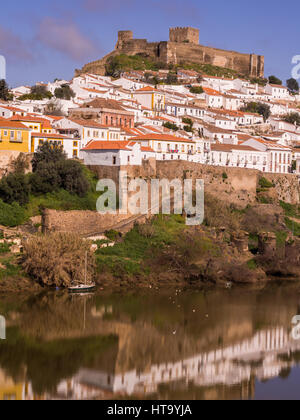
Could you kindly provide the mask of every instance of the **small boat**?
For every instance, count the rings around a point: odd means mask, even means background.
[[[89,292],[94,289],[95,289],[96,285],[93,283],[89,285],[88,284],[84,284],[71,286],[67,289],[71,292],[75,293],[82,293]]]
[[[90,292],[95,289],[96,285],[97,284],[93,283],[88,284],[87,281],[87,260],[88,254],[86,251],[85,266],[85,282],[86,283],[82,284],[73,285],[68,288],[69,292],[74,293],[86,293]]]

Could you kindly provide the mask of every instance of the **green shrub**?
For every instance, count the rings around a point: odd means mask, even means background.
[[[204,91],[202,87],[200,86],[194,86],[190,88],[190,92],[193,94],[202,94]]]
[[[21,204],[19,205],[24,205],[28,203],[29,199],[30,187],[28,180],[28,176],[21,173],[11,173],[8,175],[3,177],[0,181],[0,198],[6,203],[11,204],[14,202]]]
[[[228,178],[228,176],[226,172],[223,172],[222,176],[223,180],[229,179]]]
[[[285,245],[287,239],[288,233],[285,231],[280,231],[276,232],[276,238],[277,246],[280,247],[284,245]]]
[[[10,247],[9,244],[5,243],[2,244],[1,242],[0,247],[0,254],[5,254],[9,252],[10,251]]]
[[[164,127],[174,131],[178,131],[179,129],[179,128],[176,124],[169,122],[167,122],[163,124]]]
[[[79,162],[72,160],[68,160],[66,155],[60,146],[44,143],[35,154],[32,162],[33,170],[33,174],[30,179],[31,189],[34,194],[44,194],[54,192],[63,189],[72,194],[82,197],[86,195],[90,188],[89,180],[86,177],[82,166]]]
[[[300,219],[300,206],[298,205],[294,205],[280,201],[280,205],[283,209],[287,217],[298,218]]]
[[[257,265],[256,261],[252,259],[253,260],[249,260],[247,263],[247,267],[251,270],[255,270],[257,269]]]
[[[110,240],[112,241],[116,241],[120,236],[119,232],[118,232],[114,230],[110,230],[105,232],[105,236]]]
[[[261,188],[273,188],[274,186],[274,184],[266,179],[265,177],[261,177],[259,181],[259,184]]]
[[[292,232],[294,236],[300,236],[300,223],[296,223],[295,221],[288,219],[290,218],[285,218],[285,223],[288,229]]]
[[[26,209],[22,208],[19,204],[15,203],[13,203],[10,205],[0,200],[0,224],[6,226],[10,227],[14,227],[20,225],[24,223],[28,220],[28,215]]]

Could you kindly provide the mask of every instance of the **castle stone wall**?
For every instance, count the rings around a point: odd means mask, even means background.
[[[199,45],[199,30],[192,28],[170,28],[170,41],[153,43],[149,43],[146,39],[134,39],[132,31],[119,31],[118,40],[115,51],[109,54],[102,59],[88,64],[81,70],[76,70],[76,75],[89,72],[104,75],[105,73],[105,64],[109,58],[121,54],[134,55],[141,54],[147,56],[152,59],[168,64],[179,64],[183,63],[190,64],[211,64],[215,66],[227,68],[234,70],[244,75],[249,75],[253,77],[264,77],[264,57],[253,54],[247,54]]]
[[[183,28],[180,28],[176,27],[178,28],[171,28],[170,31],[170,36],[169,38],[170,42],[183,43],[191,43],[197,45],[199,44],[199,30],[194,28],[187,27]]]

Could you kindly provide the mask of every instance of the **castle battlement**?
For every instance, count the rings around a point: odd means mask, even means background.
[[[170,42],[185,43],[190,43],[198,45],[199,43],[199,39],[200,33],[198,29],[190,27],[176,27],[174,28],[170,28],[170,34],[169,38]]]
[[[122,54],[133,56],[139,54],[149,58],[168,65],[173,64],[178,65],[183,64],[209,64],[215,66],[231,69],[242,75],[254,77],[264,77],[264,56],[256,55],[218,49],[201,45],[199,41],[200,35],[199,29],[188,27],[175,27],[169,29],[169,41],[155,42],[150,43],[145,39],[135,39],[132,30],[123,30],[118,32],[118,39],[115,50],[103,58],[95,62],[87,64],[82,70],[78,70],[76,74],[87,72],[104,75],[106,62],[113,57]]]

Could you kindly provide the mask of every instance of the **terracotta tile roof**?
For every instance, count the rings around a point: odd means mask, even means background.
[[[55,133],[49,133],[33,132],[35,133],[31,133],[31,137],[49,138],[58,139],[71,139],[75,141],[79,141],[75,139],[71,137],[70,137]]]
[[[94,150],[129,150],[130,146],[133,145],[133,141],[98,141],[92,140],[82,149],[83,151]]]
[[[75,123],[84,127],[93,128],[103,128],[107,129],[109,127],[104,125],[103,125],[93,120],[86,120],[77,118],[69,117],[67,119]]]
[[[94,89],[86,88],[82,88],[83,90],[94,93],[103,94],[105,91],[102,90],[102,91]]]
[[[150,147],[148,147],[142,146],[141,149],[142,152],[151,152],[155,153],[155,151]]]
[[[24,116],[16,115],[9,119],[12,121],[32,122],[33,122],[45,124],[49,124],[49,120],[40,117],[28,116],[30,115]]]
[[[148,86],[145,87],[137,90],[133,93],[139,93],[152,92],[156,93],[158,91],[155,88]]]
[[[11,111],[20,112],[27,114],[25,113],[27,112],[22,109],[10,106],[8,106],[0,105],[1,108],[5,108]]]
[[[210,88],[203,87],[204,92],[209,95],[214,96],[222,96],[222,94],[220,92]]]
[[[286,87],[282,85],[273,84],[269,84],[271,87],[284,89],[287,90],[288,90],[287,87]]]
[[[214,151],[220,151],[229,152],[234,150],[247,151],[257,151],[258,150],[250,146],[237,145],[227,144],[212,144],[211,146],[211,150]]]
[[[85,104],[86,107],[95,108],[100,108],[111,109],[115,110],[124,111],[124,109],[122,105],[117,101],[110,99],[97,98]]]
[[[0,128],[17,129],[30,130],[28,127],[21,123],[17,121],[12,121],[4,119],[2,120],[0,120]]]
[[[254,138],[252,139],[264,145],[269,149],[281,149],[286,150],[288,151],[292,149],[289,147],[278,144],[276,141],[267,140],[260,138]]]
[[[176,142],[183,143],[181,142],[190,143],[195,143],[194,140],[191,140],[186,138],[178,137],[170,135],[162,134],[145,134],[147,135],[138,136],[131,139],[133,141],[141,141],[154,140],[161,141]]]

